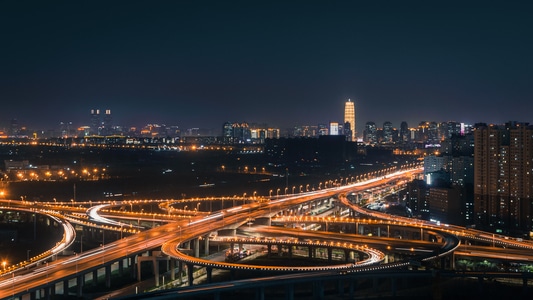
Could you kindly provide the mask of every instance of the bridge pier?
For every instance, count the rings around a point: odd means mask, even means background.
[[[313,284],[313,299],[324,299],[324,284],[322,280],[318,280],[320,281],[315,281]]]
[[[209,240],[209,236],[207,235],[205,235],[204,238],[204,256],[209,256],[209,244],[210,244]]]
[[[52,296],[55,296],[56,294],[56,284],[53,284],[51,287],[50,285],[49,292],[47,299],[48,299]]]
[[[349,299],[353,299],[354,297],[355,292],[357,285],[357,279],[353,278],[355,279],[350,280],[348,290],[349,288],[348,294],[349,292]]]
[[[339,279],[337,282],[337,290],[338,296],[341,296],[341,298],[344,294],[344,281],[343,279]]]
[[[191,286],[193,285],[193,279],[194,281],[193,275],[193,271],[194,265],[192,264],[187,264],[187,269],[188,281],[188,285]]]
[[[212,267],[206,267],[206,271],[207,283],[212,283]]]
[[[69,280],[63,280],[63,295],[68,295],[69,284]]]
[[[352,258],[351,255],[352,251],[351,251],[347,249],[344,250],[345,258],[345,262],[348,263],[351,259]]]
[[[330,247],[327,247],[328,263],[331,263],[332,261],[332,250],[334,250]]]
[[[123,259],[120,259],[118,262],[118,267],[119,273],[122,277],[123,274],[124,268],[123,262]]]
[[[179,279],[179,284],[182,284],[183,282],[182,278],[183,266],[183,262],[179,261],[178,262],[178,271],[179,277],[178,281]]]
[[[397,281],[396,277],[392,277],[391,280],[391,293],[393,298],[396,297],[397,285]]]
[[[108,288],[112,287],[111,286],[111,265],[106,265],[105,268],[105,286]]]
[[[171,257],[170,256],[169,263],[169,267],[170,271],[171,281],[174,281],[175,279],[175,274],[176,260]]]
[[[97,286],[98,274],[98,270],[93,270],[92,273],[92,286],[95,287]]]
[[[289,300],[294,300],[294,284],[287,284],[286,287],[286,299]]]
[[[264,300],[265,298],[265,288],[262,286],[257,289],[256,288],[256,292],[255,299],[260,300]]]
[[[80,298],[82,297],[83,289],[84,279],[84,275],[78,275],[76,278],[76,288],[77,292],[76,294],[78,298]]]
[[[196,238],[192,241],[194,241],[194,255],[195,257],[199,257],[200,255],[199,256],[200,251],[199,246],[200,245],[199,242],[199,238]]]

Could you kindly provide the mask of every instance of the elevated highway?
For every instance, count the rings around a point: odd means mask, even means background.
[[[391,222],[397,222],[393,225],[419,230],[441,237],[441,241],[403,240],[386,237],[365,237],[355,235],[270,228],[263,230],[254,226],[247,229],[249,234],[265,235],[270,234],[297,236],[299,241],[293,240],[289,245],[306,247],[337,247],[350,251],[361,251],[367,259],[361,264],[346,264],[342,272],[389,268],[405,268],[413,262],[404,261],[393,264],[381,264],[380,247],[387,245],[394,251],[412,251],[418,255],[417,260],[431,260],[446,256],[461,249],[460,239],[467,238],[492,241],[492,245],[499,244],[529,250],[533,244],[523,241],[501,238],[485,233],[458,227],[440,226],[419,220],[405,219],[362,209],[341,196],[351,192],[361,192],[387,183],[391,181],[410,177],[420,172],[420,168],[395,173],[361,182],[287,196],[267,198],[243,199],[240,205],[225,207],[223,203],[220,210],[207,213],[199,213],[198,209],[187,212],[174,207],[176,201],[157,200],[158,206],[165,210],[167,214],[133,213],[133,203],[125,202],[113,203],[113,206],[130,207],[130,213],[124,212],[122,217],[117,211],[98,212],[104,207],[91,209],[98,214],[88,218],[87,222],[98,221],[100,227],[107,223],[106,219],[120,219],[109,223],[113,228],[124,227],[137,219],[151,220],[160,225],[74,256],[49,262],[47,266],[19,276],[14,273],[0,278],[0,298],[17,297],[28,294],[38,293],[50,296],[58,285],[62,284],[65,291],[74,280],[80,296],[86,278],[103,271],[107,282],[111,266],[131,265],[135,259],[150,251],[159,249],[172,260],[188,266],[200,266],[208,268],[235,269],[249,268],[241,263],[216,263],[199,257],[198,238],[220,230],[235,230],[253,219],[269,218],[277,213],[319,199],[338,197],[341,203],[352,210],[370,217],[367,221],[359,223],[369,226],[376,225],[369,220],[377,218]],[[319,269],[336,272],[341,271],[339,267]],[[263,272],[269,268],[255,266],[254,269]],[[371,244],[371,238],[376,249],[360,246]],[[311,245],[306,239],[314,239],[317,244]],[[299,272],[304,269],[293,269],[286,271]],[[52,203],[46,210],[54,211]],[[194,282],[189,275],[189,284]],[[196,253],[191,255],[191,247]],[[104,213],[108,218],[101,218]],[[76,208],[78,212],[84,210]],[[68,206],[64,211],[69,211]]]

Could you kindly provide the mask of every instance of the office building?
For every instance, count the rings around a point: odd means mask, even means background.
[[[368,144],[373,145],[377,143],[377,128],[375,122],[370,122],[372,121],[365,123],[365,128],[364,132],[363,141]]]
[[[348,100],[345,104],[344,119],[344,124],[349,123],[349,131],[347,134],[345,131],[345,135],[350,137],[349,140],[352,141],[356,141],[356,123],[355,108],[355,104],[349,98]]]

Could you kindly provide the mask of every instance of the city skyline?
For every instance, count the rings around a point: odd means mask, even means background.
[[[265,123],[282,128],[328,122],[342,122],[344,101],[350,99],[355,102],[358,136],[368,121],[391,122],[397,127],[404,120],[411,126],[427,120],[443,121],[501,123],[511,120],[530,122],[528,112],[533,109],[531,39],[532,20],[528,15],[530,3],[501,4],[404,2],[400,3],[314,2],[205,3],[171,2],[153,4],[141,1],[74,3],[66,1],[52,4],[35,1],[21,2],[4,1],[0,5],[1,37],[6,42],[0,53],[0,98],[5,107],[0,111],[0,121],[7,126],[13,117],[31,128],[48,128],[63,122],[87,121],[89,109],[111,109],[117,124],[140,126],[152,122],[176,125],[183,129],[192,127],[219,128],[226,121]]]

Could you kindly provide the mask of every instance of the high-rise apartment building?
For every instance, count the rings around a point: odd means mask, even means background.
[[[349,131],[351,141],[356,141],[356,123],[355,108],[355,104],[349,98],[348,100],[345,104],[344,119],[344,123],[349,123],[350,133]]]
[[[533,127],[526,123],[509,122],[504,125],[496,125],[476,124],[474,131],[474,208],[476,223],[495,230],[524,230],[531,231],[533,223],[532,195],[533,173],[532,163],[533,157]]]

